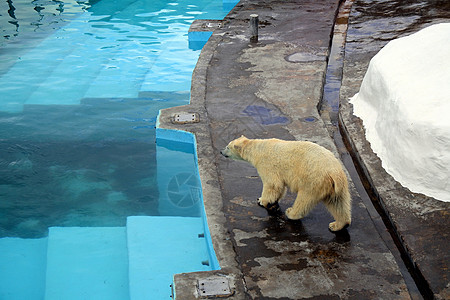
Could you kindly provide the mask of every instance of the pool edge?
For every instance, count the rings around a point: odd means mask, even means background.
[[[212,245],[216,254],[217,260],[220,266],[220,270],[201,272],[183,273],[174,275],[173,293],[175,298],[182,299],[196,299],[198,281],[219,276],[227,278],[234,299],[245,299],[245,290],[243,282],[243,275],[239,268],[235,251],[226,227],[226,218],[224,213],[222,195],[218,179],[219,175],[214,160],[216,154],[213,147],[208,116],[205,105],[206,91],[207,70],[216,48],[222,39],[221,28],[215,30],[202,50],[192,75],[190,104],[182,106],[173,107],[161,110],[158,116],[157,130],[174,130],[178,132],[182,131],[192,133],[194,137],[198,169],[201,182],[205,215],[205,224],[209,229]],[[172,121],[174,114],[193,113],[198,114],[200,121],[195,123],[176,124]],[[234,8],[229,14],[233,13]]]

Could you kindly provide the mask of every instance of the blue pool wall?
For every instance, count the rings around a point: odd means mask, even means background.
[[[205,44],[207,40],[211,37],[212,33],[211,31],[189,31],[188,34],[188,44],[190,49],[193,50],[201,50]]]
[[[159,113],[157,120],[156,137],[156,144],[161,143],[170,142],[175,144],[182,143],[192,145],[192,150],[194,155],[195,167],[195,171],[200,187],[202,191],[201,181],[198,168],[197,148],[197,144],[196,139],[194,134],[189,132],[178,130],[159,128]],[[200,214],[202,218],[203,222],[205,238],[209,255],[209,261],[211,270],[219,270],[220,266],[215,253],[209,228],[204,203],[203,194],[201,191],[200,196]]]

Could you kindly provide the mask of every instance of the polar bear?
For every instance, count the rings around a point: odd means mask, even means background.
[[[343,229],[349,226],[351,222],[351,199],[349,191],[347,178],[340,162],[330,151],[314,143],[306,141],[287,141],[276,139],[250,139],[243,136],[230,142],[220,153],[226,157],[237,160],[243,160],[252,164],[256,169],[263,183],[262,196],[257,200],[259,204],[267,209],[276,204],[285,194],[288,188],[297,195],[295,202],[285,213],[288,219],[296,220],[305,217],[315,205],[322,201],[335,220],[329,224],[330,231],[335,232]]]

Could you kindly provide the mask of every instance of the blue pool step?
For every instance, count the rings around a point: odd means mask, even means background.
[[[128,217],[127,232],[129,252],[129,279],[131,299],[169,299],[169,286],[172,282],[173,273],[210,270],[208,253],[205,247],[205,242],[202,218],[176,217]],[[153,288],[148,289],[149,285]]]
[[[7,238],[2,238],[0,241],[0,299],[42,299],[45,292],[45,278],[46,268],[47,246],[47,238],[35,239]]]
[[[128,291],[126,229],[118,227],[54,227],[49,229],[47,256],[45,299],[90,299],[94,294],[97,299],[127,299]]]
[[[173,275],[177,273],[211,270],[210,257],[206,243],[202,218],[188,217],[159,217],[140,216],[136,217],[127,217],[127,227],[50,227],[48,237],[38,239],[0,238],[0,299],[10,300],[29,299],[45,299],[49,300],[64,299],[110,299],[108,300],[170,299]]]

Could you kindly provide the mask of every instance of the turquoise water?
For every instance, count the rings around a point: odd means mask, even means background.
[[[134,98],[140,97],[142,92],[155,91],[190,91],[190,75],[199,53],[189,49],[186,37],[190,25],[195,18],[223,18],[223,11],[218,7],[219,1],[180,1],[172,3],[165,1],[121,1],[103,0],[95,2],[84,12],[73,18],[70,22],[41,41],[34,47],[18,55],[15,50],[7,51],[2,60],[15,61],[0,79],[0,88],[3,92],[0,110],[7,112],[22,112],[25,105],[39,104],[44,105],[79,105],[82,99],[115,97]],[[14,45],[19,43],[16,39]]]
[[[170,152],[174,143],[159,147],[155,142],[155,125],[157,113],[160,109],[189,103],[190,78],[201,50],[189,48],[187,35],[190,24],[196,19],[222,19],[230,7],[217,0],[187,1],[127,1],[102,0],[81,2],[38,2],[12,1],[16,7],[11,14],[11,7],[3,7],[1,19],[6,29],[0,56],[1,65],[0,76],[0,189],[0,236],[35,237],[45,236],[48,226],[123,226],[127,215],[166,215],[199,216],[199,205],[186,206],[169,210],[161,207],[160,200],[168,197],[160,192],[157,170],[157,150]],[[195,169],[192,149],[186,148],[180,153],[189,169]],[[175,181],[179,172],[173,167],[169,168]]]
[[[190,134],[156,129],[156,119],[160,109],[189,103],[190,78],[202,47],[188,41],[188,28],[195,19],[222,19],[236,3],[213,0],[187,1],[112,1],[10,1],[0,4],[0,26],[3,38],[0,43],[0,268],[0,299],[88,299],[94,294],[99,299],[169,299],[172,274],[182,272],[212,270],[218,267],[205,221],[195,150],[195,139]]]

